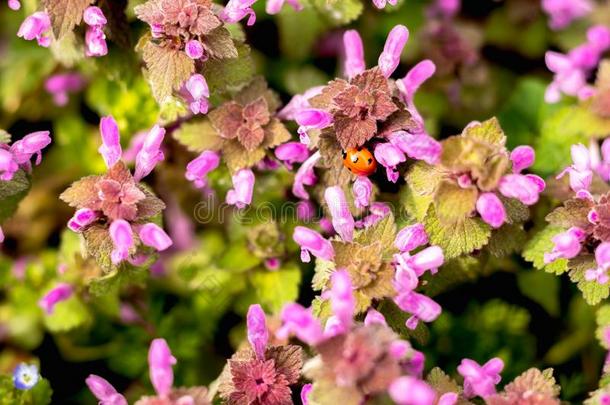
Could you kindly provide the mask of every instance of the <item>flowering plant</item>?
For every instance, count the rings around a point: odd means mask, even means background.
[[[12,0],[0,3],[0,126],[0,182],[0,404],[205,405],[353,405],[556,404],[565,403],[610,404],[610,7],[602,0],[506,0],[502,2],[462,2],[458,0]]]

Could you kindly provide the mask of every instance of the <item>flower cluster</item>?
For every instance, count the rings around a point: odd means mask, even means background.
[[[100,8],[95,6],[90,6],[84,11],[83,20],[87,26],[85,37],[85,43],[86,47],[85,52],[86,56],[91,57],[98,57],[106,55],[108,51],[106,40],[106,36],[104,33],[104,27],[107,23],[107,20]]]
[[[136,265],[143,257],[136,255],[139,245],[144,245],[159,251],[167,249],[173,243],[165,231],[154,222],[149,222],[165,208],[164,204],[145,187],[139,183],[141,179],[149,174],[164,157],[161,146],[166,131],[157,125],[148,133],[140,150],[136,156],[135,171],[133,175],[121,160],[122,152],[117,124],[112,117],[104,117],[99,124],[103,143],[99,150],[108,168],[107,174],[100,176],[90,176],[76,182],[59,197],[77,210],[68,223],[68,227],[75,232],[82,233],[88,246],[88,250],[100,262],[108,259],[104,255],[109,255],[113,266],[127,260]]]

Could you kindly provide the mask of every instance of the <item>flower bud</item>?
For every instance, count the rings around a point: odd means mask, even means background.
[[[99,400],[101,405],[129,405],[123,395],[119,394],[113,386],[105,379],[96,375],[91,374],[86,380],[86,383],[89,389],[95,397]]]
[[[423,224],[419,223],[409,226],[407,226],[400,230],[397,234],[394,242],[394,246],[402,252],[408,252],[417,248],[418,247],[428,243],[428,236],[426,232]]]
[[[72,286],[66,283],[59,283],[52,289],[43,296],[38,302],[39,307],[44,310],[47,315],[52,314],[54,309],[55,305],[70,298],[73,293],[73,289]]]
[[[249,169],[241,169],[232,176],[232,180],[234,188],[228,191],[226,198],[226,203],[230,205],[235,205],[241,210],[251,203],[255,178],[254,173]]]
[[[480,193],[476,203],[476,209],[483,220],[485,222],[494,228],[498,228],[503,225],[507,217],[506,211],[504,206],[495,193]]]
[[[408,40],[409,36],[409,31],[404,25],[396,25],[390,32],[385,43],[383,52],[381,54],[378,61],[378,65],[382,73],[386,77],[390,77],[399,64],[402,51]]]
[[[200,41],[193,39],[194,40],[189,40],[185,45],[185,52],[190,59],[196,60],[202,58],[204,54],[204,50],[203,46]]]
[[[90,26],[103,26],[107,24],[107,20],[105,16],[100,8],[96,6],[90,6],[85,9],[83,15],[83,19],[86,24]]]
[[[356,30],[347,30],[343,35],[343,45],[345,57],[344,68],[344,73],[347,78],[351,78],[363,72],[366,68],[364,57],[364,52],[362,40],[359,34]]]
[[[192,181],[197,188],[202,188],[206,186],[207,182],[206,176],[210,172],[216,169],[219,165],[220,161],[220,155],[216,152],[207,150],[202,152],[199,156],[187,164],[185,176],[187,180]]]
[[[511,153],[510,158],[512,162],[512,167],[513,173],[519,173],[523,170],[529,167],[534,163],[535,157],[535,153],[533,148],[527,145],[523,145],[515,148]]]
[[[142,146],[136,157],[136,163],[134,175],[135,181],[139,181],[151,173],[154,168],[160,161],[164,160],[164,155],[160,148],[165,135],[165,129],[157,125],[156,124],[146,136]]]
[[[345,241],[352,241],[354,231],[355,223],[346,200],[343,190],[338,186],[335,186],[326,188],[324,196],[329,210],[331,214],[333,226],[335,230],[341,237]]]
[[[132,230],[130,224],[126,221],[122,219],[117,219],[112,222],[109,228],[109,234],[114,246],[114,249],[111,254],[112,263],[116,265],[125,260],[129,257],[130,251],[134,245]]]
[[[102,118],[100,122],[100,130],[103,144],[98,150],[102,156],[108,168],[110,168],[121,159],[122,151],[120,143],[120,135],[116,121],[110,116]]]
[[[247,334],[248,340],[258,359],[261,360],[265,360],[265,353],[269,338],[269,333],[266,324],[266,319],[265,314],[261,306],[257,304],[254,304],[249,307],[247,315]]]
[[[159,338],[152,341],[149,349],[148,358],[150,379],[155,390],[159,396],[165,396],[170,393],[173,385],[173,373],[172,366],[176,363],[176,359],[172,354],[166,340]]]
[[[138,234],[143,244],[152,247],[158,251],[163,251],[170,247],[173,243],[171,239],[164,230],[157,225],[153,223],[147,223],[141,227]]]

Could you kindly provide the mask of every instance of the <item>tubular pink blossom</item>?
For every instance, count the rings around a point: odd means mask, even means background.
[[[538,201],[540,192],[544,182],[540,183],[539,179],[534,179],[525,175],[515,174],[509,174],[501,177],[499,184],[499,190],[502,195],[509,198],[514,198],[526,205],[533,205]]]
[[[311,108],[309,101],[309,99],[315,96],[320,94],[324,87],[325,86],[316,86],[307,90],[302,94],[298,94],[292,97],[292,99],[277,113],[277,117],[283,120],[296,120],[296,115],[301,109]]]
[[[390,396],[395,403],[399,405],[434,405],[436,400],[436,393],[426,382],[411,376],[402,376],[393,381],[388,390]]]
[[[315,345],[323,340],[324,336],[321,324],[318,319],[314,317],[310,308],[305,308],[296,303],[289,303],[282,309],[280,317],[283,324],[276,333],[277,337],[281,339],[286,339],[292,335],[296,335],[297,338],[308,345]]]
[[[33,155],[36,155],[35,165],[40,164],[42,158],[41,151],[43,149],[51,143],[50,132],[48,131],[38,131],[29,134],[12,144],[9,151],[13,154],[13,160],[20,165],[27,165],[29,168],[29,162]]]
[[[299,126],[298,132],[301,138],[301,143],[308,144],[308,138],[307,131],[313,129],[322,129],[327,127],[332,124],[333,118],[331,114],[321,109],[309,108],[305,108],[295,112],[295,120]]]
[[[397,80],[398,87],[406,101],[410,103],[413,99],[416,92],[424,82],[434,75],[436,68],[435,64],[430,60],[423,60],[417,64],[408,72],[404,78]]]
[[[323,294],[323,297],[330,299],[332,311],[339,321],[343,330],[346,330],[352,323],[356,306],[356,302],[353,293],[353,287],[349,273],[345,270],[336,270],[331,276],[331,289]]]
[[[165,135],[165,129],[156,124],[146,136],[143,144],[135,159],[136,163],[134,175],[135,181],[139,181],[151,173],[154,168],[160,161],[164,160],[164,155],[160,148]]]
[[[247,334],[248,340],[258,359],[263,360],[265,359],[265,352],[269,338],[269,333],[266,324],[266,317],[262,307],[258,304],[254,304],[249,307],[247,315]]]
[[[413,159],[422,160],[429,164],[435,164],[439,162],[442,151],[442,145],[433,138],[425,134],[411,134],[404,131],[398,131],[391,134],[388,138],[391,143],[398,148],[408,156]]]
[[[15,172],[19,171],[19,166],[15,160],[12,153],[8,150],[0,148],[0,180],[6,181],[10,181],[13,177]]]
[[[129,257],[130,251],[134,245],[132,230],[130,224],[126,221],[122,219],[117,219],[112,222],[109,228],[110,236],[113,242],[114,248],[111,254],[112,263],[116,265],[125,260]]]
[[[609,282],[609,277],[607,272],[610,265],[610,242],[603,242],[596,248],[595,252],[595,256],[598,267],[595,269],[590,269],[586,270],[585,275],[585,279],[588,281],[595,281],[600,284],[604,285]]]
[[[369,206],[370,199],[372,193],[373,185],[369,178],[365,176],[358,176],[354,182],[352,188],[352,193],[354,197],[354,201],[356,208],[363,208]]]
[[[476,203],[476,209],[483,220],[485,222],[494,228],[499,228],[505,223],[507,215],[504,206],[496,194],[488,192],[480,194]]]
[[[266,13],[273,15],[279,13],[285,3],[287,3],[296,11],[301,11],[303,7],[298,0],[267,0],[266,7]]]
[[[76,211],[72,218],[68,222],[68,228],[75,232],[80,232],[86,227],[98,219],[99,215],[98,213],[90,209],[86,208],[83,208]]]
[[[21,4],[19,0],[8,0],[8,4],[9,8],[15,11],[19,10],[21,8]]]
[[[344,75],[350,79],[363,72],[366,68],[364,57],[364,51],[362,39],[356,30],[347,30],[343,35],[343,45],[345,57],[344,68]]]
[[[163,229],[157,225],[153,223],[147,223],[141,227],[138,233],[141,240],[144,245],[152,247],[157,251],[161,251],[165,250],[170,247],[173,243],[171,239]]]
[[[185,82],[185,88],[191,98],[189,101],[189,107],[193,114],[207,114],[209,107],[209,103],[208,99],[210,95],[209,88],[204,76],[200,74],[194,74]]]
[[[452,392],[448,392],[444,394],[439,398],[437,405],[453,405],[457,403],[459,397],[457,393]]]
[[[365,326],[367,326],[375,324],[387,326],[387,323],[383,314],[372,308],[370,308],[367,312],[364,321]]]
[[[307,222],[311,220],[315,217],[316,213],[316,208],[312,202],[308,200],[302,200],[297,203],[296,208],[296,212],[297,218],[301,221]]]
[[[202,43],[197,40],[193,39],[188,41],[185,45],[185,52],[189,58],[193,59],[194,60],[201,59],[204,55],[204,49]]]
[[[386,173],[388,180],[395,183],[398,179],[399,174],[395,167],[399,164],[406,161],[406,158],[403,152],[397,147],[391,143],[381,143],[375,146],[374,153],[375,158],[378,162],[380,164],[386,168]]]
[[[397,67],[400,62],[400,58],[402,51],[408,40],[409,36],[409,31],[404,25],[396,25],[390,32],[385,43],[383,51],[379,57],[378,65],[382,73],[385,77],[390,77]]]
[[[173,384],[173,373],[172,366],[176,364],[176,360],[173,356],[169,347],[165,339],[159,338],[152,341],[149,349],[148,358],[150,380],[158,395],[162,397],[167,396],[171,391]]]
[[[428,243],[428,236],[426,232],[423,224],[419,223],[413,225],[407,226],[400,230],[397,234],[394,242],[394,246],[402,252],[408,252]]]
[[[45,311],[45,313],[49,315],[53,313],[55,305],[61,302],[66,300],[72,296],[73,292],[72,286],[66,283],[58,283],[55,287],[45,294],[38,302],[39,307]]]
[[[344,241],[352,241],[355,225],[355,223],[343,191],[339,186],[334,186],[326,188],[324,195],[328,208],[331,214],[333,227]]]
[[[226,198],[226,203],[230,205],[234,205],[241,210],[251,203],[255,178],[254,173],[249,169],[241,169],[232,176],[232,180],[234,188],[228,191]]]
[[[425,271],[429,270],[433,274],[437,272],[437,268],[441,266],[444,262],[444,257],[442,249],[438,246],[430,246],[409,257],[406,261],[407,265],[414,270],[417,276],[421,276]]]
[[[203,152],[196,158],[187,164],[185,175],[186,179],[194,183],[195,187],[199,188],[203,188],[207,185],[207,181],[206,177],[208,173],[216,169],[219,165],[220,161],[220,155],[216,152],[207,150]]]
[[[310,253],[321,259],[329,261],[334,258],[334,250],[331,243],[323,237],[318,232],[302,226],[298,226],[294,228],[293,239],[301,248],[301,260],[304,262],[310,262]]]
[[[309,401],[308,397],[313,387],[312,383],[308,383],[303,386],[301,390],[300,396],[302,404],[303,405],[308,405]]]
[[[97,57],[104,56],[108,53],[108,49],[106,41],[106,36],[103,30],[100,26],[91,26],[87,28],[85,36],[85,55],[88,57]]]
[[[120,143],[120,135],[116,121],[110,116],[106,116],[101,119],[100,124],[100,131],[103,143],[98,150],[102,156],[108,168],[110,168],[121,159],[122,151]]]
[[[282,161],[286,164],[289,169],[292,169],[292,164],[297,163],[301,163],[305,161],[309,156],[309,152],[307,146],[299,142],[287,142],[277,147],[274,151],[276,158]]]
[[[92,26],[103,26],[107,24],[107,20],[105,16],[100,8],[96,6],[90,6],[85,9],[83,16],[83,20],[87,25]]]
[[[370,205],[369,210],[370,214],[355,223],[358,228],[367,228],[377,223],[391,212],[391,208],[387,203],[381,202],[375,202]]]
[[[43,47],[48,47],[51,41],[51,37],[48,33],[51,27],[51,22],[47,13],[42,11],[38,11],[27,17],[21,25],[18,31],[17,36],[27,40],[31,40],[36,39],[39,45]]]
[[[459,374],[464,377],[464,394],[468,399],[477,396],[485,398],[495,394],[495,386],[500,382],[501,378],[499,374],[504,367],[503,361],[497,357],[490,360],[482,366],[470,359],[463,359],[457,369]]]
[[[256,0],[230,0],[226,5],[222,12],[221,11],[220,18],[224,21],[230,23],[234,23],[238,22],[247,16],[249,16],[247,21],[247,25],[250,26],[254,24],[256,20],[256,15],[252,7]]]
[[[114,387],[105,379],[96,375],[91,374],[85,381],[89,389],[96,398],[100,401],[100,405],[128,405],[128,403],[124,396],[118,393]]]
[[[580,252],[583,243],[586,237],[586,233],[583,229],[576,227],[572,227],[566,231],[553,236],[552,241],[554,244],[553,250],[549,253],[545,253],[544,258],[544,262],[548,264],[560,258],[569,259],[576,257]]]
[[[315,184],[317,180],[314,171],[314,167],[317,162],[321,157],[320,151],[317,151],[308,158],[301,166],[298,170],[295,176],[294,182],[292,188],[292,193],[297,197],[305,200],[309,200],[309,195],[305,189],[304,185],[310,186]]]
[[[427,296],[414,292],[407,292],[396,296],[394,300],[398,307],[404,311],[413,315],[406,321],[406,326],[410,329],[415,329],[419,321],[430,322],[434,321],[442,312],[440,305]]]
[[[549,25],[553,30],[560,30],[570,25],[573,21],[581,18],[590,13],[593,9],[593,5],[590,0],[542,0],[542,9],[550,16]]]
[[[519,173],[523,170],[529,167],[534,163],[535,157],[535,152],[533,148],[527,145],[523,145],[515,148],[511,153],[510,158],[512,162],[512,167],[513,173]]]
[[[394,261],[393,263],[396,269],[393,284],[395,289],[398,294],[403,294],[408,293],[416,289],[419,283],[418,276],[413,268],[409,266],[404,254],[395,254],[393,257]]]
[[[56,74],[49,77],[45,82],[45,90],[53,96],[54,103],[58,106],[63,106],[67,104],[69,100],[68,95],[70,93],[74,93],[79,91],[85,86],[85,80],[79,73],[73,72],[69,72],[71,73]]]
[[[0,244],[4,243],[5,237],[4,233],[1,227],[0,228]]]

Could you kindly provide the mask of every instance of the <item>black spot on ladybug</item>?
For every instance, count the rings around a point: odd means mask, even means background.
[[[342,151],[342,157],[344,160],[347,156],[347,153],[344,151]]]
[[[369,165],[372,164],[373,160],[374,159],[370,158],[369,157],[368,162]]]
[[[359,159],[359,158],[357,155],[353,155],[351,158],[351,160],[353,163],[357,163]]]
[[[357,148],[357,151],[360,151],[358,152],[362,151],[362,147],[361,146]]]
[[[352,168],[348,167],[348,169],[351,173],[352,172]]]

